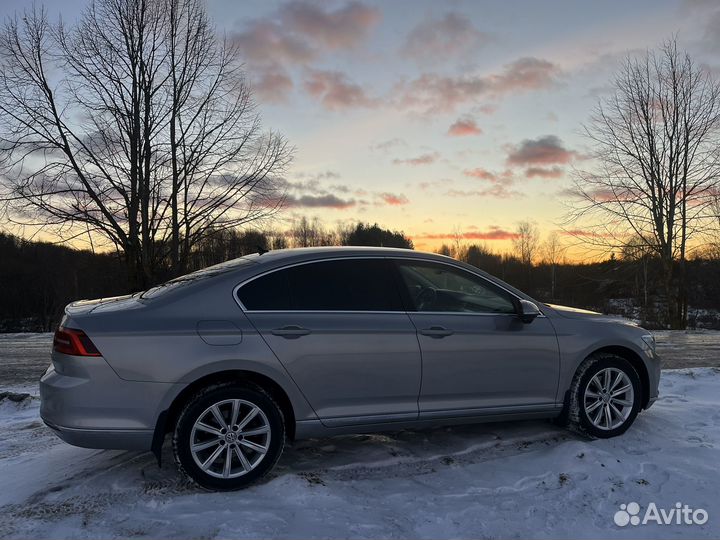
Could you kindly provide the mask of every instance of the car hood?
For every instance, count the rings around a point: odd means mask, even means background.
[[[596,322],[601,322],[618,323],[633,326],[637,326],[633,321],[617,316],[606,315],[598,312],[565,306],[551,304],[547,304],[547,306],[554,310],[559,316],[570,319],[578,319]]]

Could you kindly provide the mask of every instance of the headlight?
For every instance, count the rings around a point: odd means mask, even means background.
[[[653,334],[647,334],[642,336],[641,335],[642,340],[647,344],[651,351],[655,352],[656,346],[656,342]]]

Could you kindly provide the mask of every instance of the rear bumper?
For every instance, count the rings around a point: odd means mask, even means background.
[[[53,363],[40,380],[40,393],[41,401],[40,414],[44,422],[63,440],[73,445],[90,448],[151,450],[154,431],[159,415],[167,406],[166,402],[176,393],[176,384],[128,381],[121,380],[102,357],[77,357],[53,353]]]
[[[60,439],[74,446],[89,448],[112,449],[143,450],[149,450],[152,444],[153,436],[153,430],[103,430],[70,428],[57,425],[43,418],[44,423],[51,428]]]

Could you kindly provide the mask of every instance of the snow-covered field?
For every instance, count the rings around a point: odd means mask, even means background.
[[[720,371],[716,367],[665,371],[662,378],[661,399],[620,439],[587,441],[545,422],[484,425],[299,442],[287,449],[275,472],[260,485],[240,492],[220,494],[203,492],[184,482],[178,475],[166,447],[162,470],[147,453],[79,449],[61,443],[39,422],[37,398],[20,402],[0,401],[0,537],[15,538],[201,537],[206,538],[269,537],[434,538],[461,537],[664,537],[718,537],[720,520]],[[645,525],[618,527],[612,519],[620,504],[638,502],[644,510],[651,502],[668,511],[678,502],[706,510],[710,519],[703,525]]]

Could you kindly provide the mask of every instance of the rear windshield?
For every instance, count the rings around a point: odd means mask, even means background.
[[[171,292],[176,291],[196,282],[224,274],[237,269],[245,265],[254,263],[258,255],[254,254],[234,259],[212,266],[179,277],[140,293],[140,298],[144,300],[151,300],[159,298]]]

